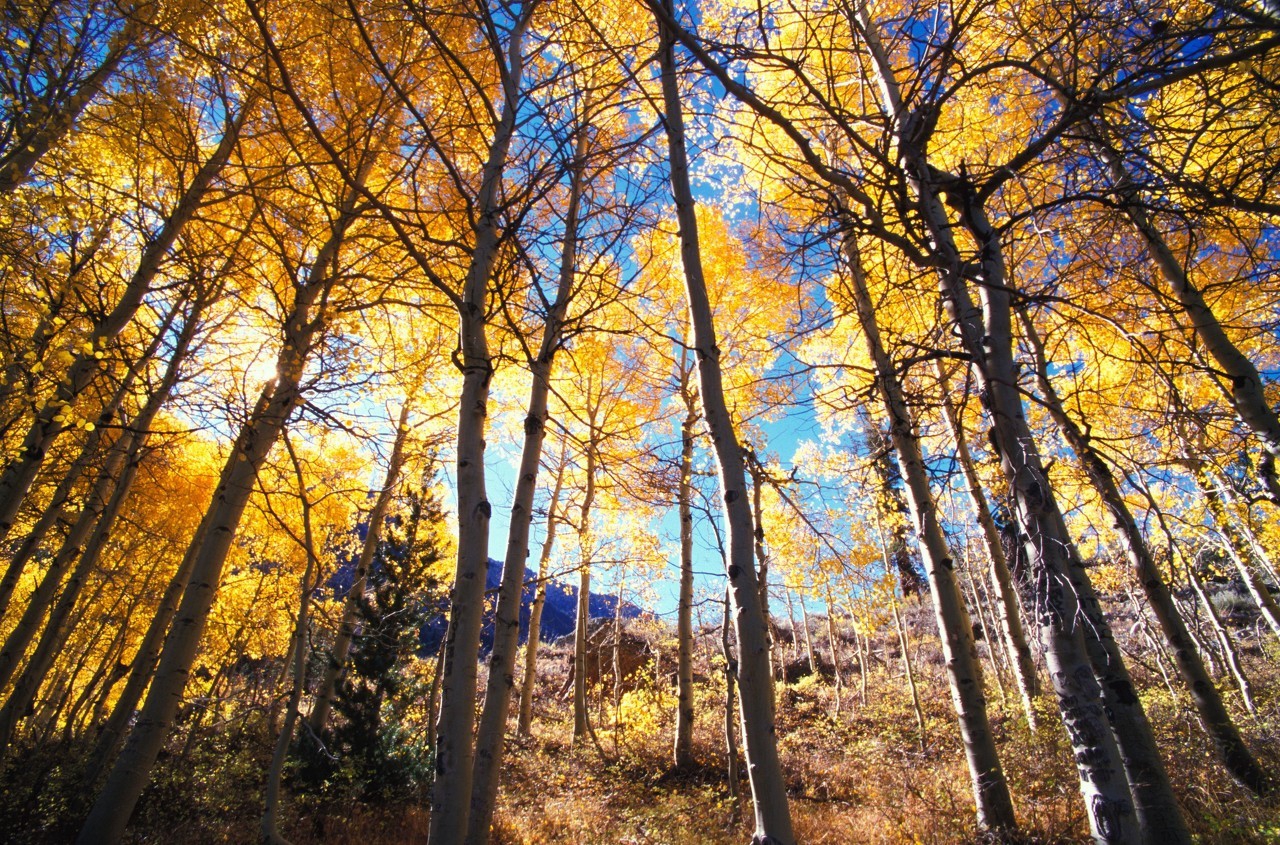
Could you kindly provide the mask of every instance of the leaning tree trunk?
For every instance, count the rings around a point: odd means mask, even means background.
[[[1266,623],[1276,636],[1280,638],[1280,608],[1263,579],[1257,573],[1253,565],[1250,544],[1227,509],[1222,484],[1209,472],[1204,460],[1191,457],[1188,450],[1185,462],[1191,467],[1197,483],[1207,505],[1211,517],[1225,543],[1228,554]]]
[[[673,33],[658,17],[660,41],[659,55],[672,188],[679,225],[681,249],[703,409],[718,461],[728,537],[727,573],[735,609],[735,625],[739,650],[739,674],[744,746],[754,801],[757,843],[795,843],[785,785],[779,758],[771,700],[768,633],[760,604],[753,549],[753,525],[741,449],[725,398],[713,314],[701,263],[694,199],[690,185],[683,116],[674,58]],[[671,18],[674,12],[671,0],[663,0],[663,17]]]
[[[283,324],[283,342],[277,357],[277,378],[264,386],[254,411],[239,432],[222,472],[209,510],[195,538],[200,544],[193,556],[191,575],[179,605],[142,710],[77,840],[80,845],[119,841],[163,745],[169,735],[220,583],[223,567],[246,506],[256,486],[257,475],[302,395],[300,385],[308,355],[323,323],[313,311],[337,280],[334,270],[346,232],[357,216],[357,188],[350,188],[343,199],[329,235],[310,266],[306,281],[294,287],[294,302]],[[361,186],[372,165],[372,154],[367,154],[356,175]]]
[[[986,345],[986,386],[993,403],[992,413],[1002,460],[1015,466],[1024,455],[1023,466],[1034,471],[1024,476],[1007,471],[1023,531],[1039,549],[1040,563],[1057,557],[1047,584],[1039,572],[1035,574],[1043,599],[1055,604],[1058,585],[1082,613],[1084,649],[1102,694],[1101,698],[1128,782],[1140,836],[1165,843],[1190,843],[1190,837],[1170,784],[1149,723],[1067,528],[1038,455],[1034,453],[1034,440],[1022,410],[1012,352],[1012,305],[1000,240],[973,191],[962,191],[956,198],[963,224],[979,244],[984,285],[980,286],[986,335],[976,346]],[[1033,571],[1037,563],[1036,552],[1031,553]],[[1013,422],[1001,435],[1002,423]]]
[[[955,576],[955,568],[930,486],[924,458],[895,364],[883,344],[855,235],[847,235],[845,249],[854,303],[867,350],[875,369],[876,385],[890,424],[889,432],[905,484],[907,497],[925,564],[954,708],[957,714],[970,773],[979,826],[998,834],[1015,832],[1017,826],[1012,803],[989,722],[981,668],[976,652],[971,623]]]
[[[230,158],[252,105],[245,103],[237,115],[231,118],[219,144],[212,155],[199,169],[158,232],[143,249],[138,265],[114,307],[94,325],[90,340],[77,355],[64,376],[55,387],[53,396],[39,410],[19,449],[0,475],[0,540],[11,530],[20,508],[52,444],[66,429],[64,410],[72,406],[100,372],[105,350],[134,318],[179,234],[203,203],[214,179]]]
[[[556,298],[546,318],[537,357],[531,363],[530,395],[524,429],[524,438],[495,613],[494,641],[489,660],[489,672],[477,735],[467,845],[485,845],[488,841],[498,790],[498,777],[504,749],[505,732],[512,691],[515,684],[514,669],[518,647],[520,614],[534,498],[546,433],[550,384],[555,356],[562,343],[564,326],[575,285],[577,254],[577,232],[585,175],[589,133],[584,127],[578,134],[570,184]]]
[[[502,76],[503,106],[481,175],[481,184],[476,203],[475,241],[459,307],[463,385],[460,398],[456,454],[456,482],[459,529],[456,574],[451,598],[450,625],[445,643],[439,717],[437,722],[435,778],[432,791],[429,841],[434,845],[461,845],[467,832],[474,764],[474,736],[479,651],[488,563],[489,525],[492,511],[485,485],[485,433],[490,385],[494,364],[487,337],[490,284],[499,241],[500,189],[510,144],[515,133],[523,68],[522,40],[534,4],[525,4],[511,32],[507,49],[507,66]]]
[[[1111,174],[1114,188],[1122,209],[1140,235],[1157,270],[1185,314],[1198,338],[1230,383],[1229,398],[1238,416],[1263,444],[1265,457],[1260,477],[1273,502],[1280,504],[1280,480],[1276,477],[1275,460],[1280,457],[1280,419],[1266,399],[1263,382],[1256,367],[1231,339],[1185,267],[1148,213],[1137,185],[1131,177],[1119,153],[1104,141],[1104,126],[1095,141]]]
[[[59,593],[34,651],[0,713],[0,749],[7,750],[19,721],[29,708],[70,631],[66,623],[97,564],[119,511],[131,491],[151,426],[175,386],[200,323],[200,315],[210,299],[202,295],[196,300],[176,340],[161,380],[143,407],[111,446],[94,488],[84,503],[81,514],[64,539],[61,548],[47,568],[45,578],[37,590],[38,595],[50,584],[57,588],[58,577],[78,556],[78,563]],[[45,605],[52,597],[52,590],[47,596],[33,595],[24,614],[0,652],[0,662],[5,680],[15,661],[26,648]]]
[[[1039,685],[1032,651],[1023,626],[1017,593],[998,530],[971,455],[961,419],[952,396],[942,363],[938,360],[936,367],[942,398],[942,411],[955,443],[957,459],[964,475],[968,494],[981,528],[989,557],[991,583],[999,597],[994,607],[1008,654],[1013,658],[1011,662],[1029,729],[1035,734],[1037,727],[1034,703],[1039,694]]]
[[[0,196],[11,193],[27,182],[34,167],[45,154],[68,134],[87,105],[102,92],[125,58],[152,38],[154,15],[160,4],[149,2],[130,4],[121,10],[125,19],[121,28],[106,46],[98,64],[69,96],[38,115],[26,115],[26,126],[19,130],[8,151],[0,160]]]
[[[404,445],[409,431],[408,420],[412,399],[407,397],[401,408],[394,442],[383,484],[368,517],[365,538],[355,566],[353,580],[344,600],[342,617],[331,649],[325,664],[325,670],[314,698],[308,721],[309,734],[317,738],[322,737],[326,727],[337,685],[347,663],[356,628],[360,603],[365,594],[368,574],[378,547],[382,532],[404,462]]]
[[[290,845],[279,831],[279,815],[280,789],[284,766],[300,712],[301,700],[306,687],[307,645],[309,634],[309,612],[314,586],[311,579],[319,570],[311,516],[312,504],[308,498],[301,465],[291,444],[285,439],[296,474],[303,521],[303,544],[306,560],[301,585],[301,599],[291,641],[290,658],[285,665],[292,663],[292,680],[284,723],[277,737],[268,771],[264,794],[264,809],[260,824],[261,839],[267,845]],[[400,431],[405,430],[405,415],[402,411]],[[397,436],[397,447],[401,441]]]
[[[1178,671],[1196,707],[1201,723],[1213,742],[1224,765],[1234,778],[1256,794],[1264,794],[1271,788],[1270,779],[1245,745],[1199,655],[1178,612],[1162,574],[1121,492],[1109,465],[1093,445],[1085,429],[1069,416],[1049,377],[1049,363],[1035,325],[1024,309],[1018,309],[1025,337],[1030,348],[1037,381],[1043,401],[1112,517],[1137,581],[1141,586],[1175,660]]]

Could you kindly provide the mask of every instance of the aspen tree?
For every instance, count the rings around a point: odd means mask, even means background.
[[[1049,377],[1049,362],[1037,329],[1024,307],[1017,312],[1024,330],[1023,335],[1029,347],[1042,400],[1100,495],[1120,537],[1134,574],[1160,626],[1161,633],[1172,650],[1178,671],[1196,707],[1201,724],[1212,739],[1224,765],[1235,779],[1257,794],[1263,794],[1270,790],[1269,778],[1244,744],[1195,648],[1152,553],[1123,497],[1110,466],[1093,445],[1085,429],[1070,416]]]
[[[753,529],[741,450],[724,397],[717,339],[700,258],[694,198],[690,187],[683,116],[674,58],[674,32],[665,21],[673,17],[673,5],[667,0],[658,19],[660,43],[659,55],[664,107],[663,122],[667,133],[671,181],[680,229],[681,250],[699,375],[700,396],[719,465],[729,549],[726,563],[735,614],[735,628],[739,650],[738,685],[740,689],[744,747],[754,797],[757,845],[790,845],[795,842],[777,748],[771,700],[768,634],[760,605],[754,562]]]

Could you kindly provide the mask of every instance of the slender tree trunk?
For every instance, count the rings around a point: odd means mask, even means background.
[[[820,673],[814,650],[812,640],[811,626],[804,593],[802,590],[799,599],[804,636],[805,653],[811,674],[817,677]]]
[[[130,4],[121,11],[125,21],[101,55],[98,64],[67,98],[33,119],[34,115],[27,115],[23,127],[5,155],[0,160],[0,196],[8,195],[27,182],[36,163],[68,134],[87,105],[102,92],[125,58],[150,40],[149,29],[158,4],[145,2]]]
[[[909,643],[905,627],[902,620],[898,602],[895,595],[891,600],[891,608],[895,626],[895,630],[902,656],[904,671],[911,697],[913,709],[917,722],[919,751],[924,752],[927,746],[927,736],[926,725],[920,701],[909,651]]]
[[[725,712],[723,732],[725,741],[727,769],[726,773],[731,807],[731,823],[736,823],[739,817],[740,794],[739,789],[739,752],[735,724],[735,701],[737,668],[737,660],[733,652],[731,641],[731,617],[732,597],[726,590],[724,601],[724,611],[721,629],[721,645],[725,668]]]
[[[1251,685],[1241,666],[1231,635],[1223,623],[1192,564],[1184,558],[1164,515],[1144,483],[1141,489],[1165,537],[1170,550],[1171,560],[1181,560],[1189,582],[1207,616],[1222,653],[1222,657],[1236,683],[1247,711],[1251,714],[1257,713],[1253,698]]]
[[[659,57],[672,186],[680,232],[681,249],[703,408],[719,465],[728,538],[727,572],[735,610],[735,626],[739,651],[738,685],[741,691],[743,738],[755,809],[755,845],[791,845],[795,842],[777,744],[771,697],[768,633],[760,602],[753,548],[754,527],[747,492],[742,452],[724,396],[718,343],[700,256],[694,199],[690,185],[683,116],[674,58],[674,35],[659,19]],[[662,0],[666,18],[674,16],[671,0]]]
[[[0,713],[0,750],[9,748],[17,724],[34,699],[69,632],[66,622],[95,568],[119,512],[132,489],[151,426],[176,385],[208,299],[201,295],[194,304],[169,356],[165,372],[143,408],[112,444],[94,487],[49,567],[39,588],[0,653],[0,686],[7,679],[32,637],[59,581],[58,577],[78,556],[78,563],[58,595],[36,647]]]
[[[172,727],[222,575],[223,567],[259,471],[301,397],[300,385],[308,355],[323,322],[312,311],[337,280],[333,272],[346,231],[356,218],[357,195],[354,188],[347,191],[327,239],[312,262],[305,283],[294,287],[294,301],[284,323],[284,339],[277,358],[276,379],[264,386],[254,411],[240,430],[214,493],[213,500],[197,538],[201,544],[193,559],[191,577],[179,605],[140,715],[80,834],[78,845],[119,841]],[[372,166],[372,155],[367,153],[357,175],[361,184]]]
[[[212,183],[235,149],[241,128],[253,105],[244,103],[239,113],[230,118],[219,145],[195,175],[157,234],[144,248],[134,273],[113,309],[96,323],[85,349],[77,354],[66,375],[58,382],[52,398],[39,410],[18,451],[0,474],[0,540],[7,536],[50,447],[67,428],[64,411],[72,406],[100,372],[105,350],[134,318],[179,234],[204,201]]]
[[[1096,142],[1111,173],[1114,189],[1124,212],[1140,235],[1156,268],[1191,324],[1198,338],[1230,383],[1229,397],[1238,416],[1260,440],[1266,455],[1260,478],[1274,502],[1280,503],[1280,483],[1275,474],[1274,462],[1280,455],[1280,419],[1266,399],[1262,380],[1256,367],[1231,339],[1185,267],[1147,212],[1138,187],[1130,176],[1120,154],[1105,142],[1106,127],[1097,132]]]
[[[696,404],[696,390],[690,382],[691,370],[681,361],[681,390],[686,412],[680,427],[682,447],[678,491],[678,506],[680,525],[681,568],[677,614],[677,714],[673,758],[674,767],[678,770],[687,770],[693,766],[692,739],[695,715],[693,700],[693,598],[694,592],[692,490],[695,427],[699,419]]]
[[[586,449],[585,490],[580,516],[579,535],[580,564],[576,614],[573,667],[573,702],[574,724],[572,738],[575,743],[585,741],[590,731],[587,696],[587,662],[589,639],[590,560],[592,551],[592,537],[590,527],[591,511],[595,493],[595,474],[596,468],[594,419],[590,419],[591,431]]]
[[[1224,540],[1228,554],[1266,623],[1276,636],[1280,638],[1280,609],[1269,588],[1253,567],[1250,544],[1225,506],[1223,490],[1219,482],[1211,476],[1203,460],[1191,458],[1189,451],[1187,461],[1191,468],[1219,534]]]
[[[970,772],[979,826],[995,831],[1017,830],[1013,807],[989,723],[982,674],[973,639],[972,628],[955,575],[955,568],[930,487],[921,447],[894,363],[883,345],[863,267],[853,235],[845,242],[853,298],[867,347],[875,367],[877,387],[890,423],[890,435],[898,460],[926,568],[954,706],[958,716]]]
[[[86,769],[85,793],[93,788],[106,773],[106,767],[113,759],[143,693],[152,679],[165,637],[189,581],[196,554],[202,544],[206,524],[202,523],[167,587],[134,657],[128,675],[126,685],[96,740]]]
[[[459,530],[456,574],[452,595],[449,632],[445,643],[439,719],[437,725],[435,778],[432,791],[429,839],[432,845],[461,845],[468,831],[475,755],[474,736],[479,651],[488,563],[489,526],[492,510],[485,486],[485,438],[489,393],[493,367],[487,336],[490,285],[499,239],[500,190],[509,148],[516,129],[523,70],[523,35],[537,2],[523,5],[510,33],[502,76],[503,106],[481,175],[481,185],[475,205],[479,213],[474,229],[475,241],[459,307],[463,385],[459,406],[456,476]]]
[[[559,521],[558,510],[566,464],[567,439],[562,445],[555,483],[548,507],[546,531],[539,558],[538,579],[535,598],[531,608],[528,635],[524,657],[525,661],[518,721],[518,732],[525,736],[531,735],[533,695],[537,676],[537,661],[541,632],[541,619],[547,596],[547,587],[550,577],[550,560]]]
[[[313,575],[319,571],[311,516],[312,504],[308,498],[301,465],[286,435],[285,440],[297,477],[303,520],[303,542],[306,560],[301,586],[301,598],[291,641],[290,658],[285,664],[292,663],[292,683],[283,725],[277,737],[268,771],[264,793],[264,810],[260,825],[261,838],[266,845],[290,845],[279,831],[279,816],[280,789],[284,766],[299,716],[302,697],[306,687],[307,645],[309,630],[309,610],[314,586],[312,582]],[[406,429],[406,412],[402,410],[399,432]],[[397,449],[402,443],[398,433],[396,444]],[[397,458],[393,448],[392,463]]]
[[[381,539],[382,529],[392,502],[404,461],[404,445],[408,435],[408,418],[411,406],[411,398],[407,396],[401,408],[394,442],[383,484],[369,513],[365,536],[354,570],[352,583],[344,599],[342,617],[308,716],[308,724],[311,734],[317,737],[323,736],[331,709],[333,696],[347,663],[358,620],[359,603],[365,594],[368,574]]]
[[[835,619],[835,607],[833,603],[830,586],[828,583],[825,587],[825,594],[827,613],[827,630],[835,683],[835,696],[836,700],[835,713],[838,718],[840,710],[841,694],[844,686],[844,682],[840,666],[840,656]]]
[[[130,366],[125,376],[99,412],[95,426],[86,438],[82,449],[63,475],[48,504],[11,557],[0,584],[0,616],[4,615],[27,564],[43,542],[50,528],[64,520],[67,505],[77,485],[87,473],[90,464],[96,458],[109,426],[117,420],[139,377],[154,361],[156,353],[169,332],[174,320],[181,309],[181,303],[172,307],[156,329],[152,341]],[[126,428],[118,437],[105,459],[108,464],[122,447],[127,448],[129,432]],[[187,346],[174,350],[174,357],[180,361],[185,355]],[[97,483],[101,484],[104,472],[99,472]],[[87,509],[83,508],[78,518],[83,518]],[[31,613],[32,599],[25,613]],[[48,608],[42,606],[37,609],[41,612]],[[169,371],[173,371],[174,365],[171,361]]]
[[[748,471],[751,477],[753,518],[755,523],[754,538],[755,556],[758,568],[758,584],[761,610],[766,623],[770,656],[769,662],[771,673],[770,693],[771,707],[774,703],[774,688],[778,675],[775,671],[773,656],[776,649],[773,634],[775,629],[771,615],[769,602],[768,557],[766,548],[761,496],[765,472],[753,449],[747,448],[746,453]]]
[[[1134,573],[1160,626],[1163,637],[1173,651],[1179,673],[1194,703],[1202,725],[1212,740],[1224,765],[1233,777],[1256,794],[1263,794],[1270,789],[1270,779],[1245,745],[1199,655],[1178,612],[1163,576],[1121,492],[1109,465],[1093,446],[1085,430],[1069,416],[1048,375],[1049,364],[1036,327],[1025,310],[1019,309],[1025,338],[1031,350],[1042,399],[1086,473],[1112,518]],[[1149,748],[1142,751],[1143,755],[1158,754],[1152,737]],[[1157,777],[1164,773],[1161,766],[1157,771],[1144,772],[1146,778]],[[1123,750],[1126,737],[1118,737]]]
[[[784,597],[786,602],[792,642],[792,657],[793,661],[798,661],[800,657],[800,636],[799,627],[796,620],[794,612],[794,604],[792,596],[792,592],[789,587],[784,587]]]
[[[994,607],[1006,649],[1013,659],[1012,666],[1022,702],[1023,711],[1032,734],[1038,729],[1033,701],[1039,696],[1039,685],[1033,654],[1023,626],[1017,592],[1003,548],[1000,535],[970,453],[963,425],[942,365],[940,361],[935,365],[942,397],[942,410],[956,446],[956,455],[965,478],[967,492],[981,528],[989,557],[991,582],[999,598]]]

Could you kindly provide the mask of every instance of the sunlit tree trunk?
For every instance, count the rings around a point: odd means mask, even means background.
[[[735,627],[739,650],[738,685],[740,689],[744,745],[755,808],[755,843],[791,845],[795,842],[777,745],[771,700],[768,633],[762,611],[754,563],[753,526],[741,449],[724,396],[719,351],[700,255],[694,199],[690,185],[683,116],[675,65],[672,32],[659,21],[660,39],[659,56],[672,188],[679,225],[681,249],[704,414],[719,464],[729,551],[725,561],[735,612]],[[671,0],[664,0],[663,7],[667,18],[674,16]]]
[[[685,412],[680,428],[682,446],[677,496],[680,525],[680,580],[677,613],[677,713],[673,760],[676,769],[689,769],[692,765],[692,736],[695,716],[693,700],[693,537],[692,490],[695,428],[700,418],[697,408],[697,392],[691,381],[692,372],[685,357],[680,363],[681,391]]]
[[[524,4],[512,28],[506,50],[506,66],[502,74],[503,106],[481,175],[481,187],[475,203],[474,243],[459,309],[463,385],[460,397],[456,455],[456,481],[459,530],[456,574],[451,598],[450,623],[445,644],[439,715],[436,728],[436,760],[429,834],[430,845],[461,845],[467,832],[472,789],[479,651],[488,563],[489,524],[492,512],[485,485],[485,438],[490,386],[494,365],[487,336],[490,284],[499,241],[500,189],[511,141],[515,134],[523,70],[523,34],[536,3]]]
[[[942,363],[938,360],[936,367],[942,398],[942,411],[955,443],[957,460],[964,474],[966,489],[983,535],[989,558],[991,583],[999,599],[994,606],[1007,652],[1012,658],[1012,667],[1030,730],[1034,733],[1038,729],[1033,701],[1039,696],[1039,684],[1032,651],[1023,626],[1018,597],[1008,563],[1004,554],[1001,538],[968,447],[968,441]]]
[[[1224,493],[1220,481],[1214,478],[1202,459],[1188,458],[1187,462],[1191,467],[1212,519],[1225,544],[1228,554],[1265,622],[1275,636],[1280,637],[1280,608],[1263,579],[1259,576],[1253,564],[1251,544],[1242,532],[1233,515],[1229,513],[1224,502]]]
[[[1024,309],[1018,309],[1025,339],[1030,349],[1042,400],[1100,496],[1121,540],[1134,574],[1160,626],[1163,637],[1172,649],[1178,671],[1194,703],[1202,725],[1213,741],[1223,763],[1234,778],[1258,795],[1270,789],[1269,779],[1245,745],[1199,655],[1177,610],[1163,576],[1121,492],[1109,465],[1094,447],[1085,430],[1069,416],[1049,377],[1049,363],[1036,327]]]
[[[534,497],[543,453],[551,378],[555,356],[562,343],[564,325],[575,288],[579,216],[584,188],[589,132],[584,128],[578,132],[571,171],[556,296],[543,327],[542,339],[536,357],[530,362],[531,378],[522,450],[511,511],[503,568],[496,606],[494,640],[489,659],[489,671],[477,736],[469,826],[466,838],[467,845],[486,845],[488,838],[498,791],[498,774],[504,750],[505,729],[515,680],[514,669],[518,649],[520,610],[524,584]]]
[[[308,718],[308,725],[311,735],[318,738],[324,733],[339,680],[345,670],[356,629],[360,603],[365,595],[368,575],[381,538],[383,526],[392,502],[404,461],[404,446],[409,432],[408,421],[412,399],[407,397],[401,408],[394,442],[383,484],[368,517],[365,536],[354,570],[352,583],[344,599],[342,616]]]
[[[69,133],[86,106],[103,91],[124,60],[154,38],[152,24],[160,4],[152,2],[131,3],[120,9],[124,22],[100,56],[85,57],[98,60],[98,64],[67,97],[38,115],[27,115],[29,122],[13,141],[8,152],[0,160],[0,196],[11,193],[30,179],[31,172],[40,159]]]
[[[0,580],[0,617],[7,611],[15,589],[33,555],[40,549],[52,527],[65,521],[69,503],[77,487],[89,472],[90,465],[101,457],[99,451],[110,428],[118,422],[126,402],[133,394],[137,380],[154,363],[156,355],[184,304],[179,302],[171,306],[168,313],[156,328],[152,341],[134,360],[117,386],[97,413],[95,426],[85,439],[79,453],[64,472],[47,505],[10,557],[4,575]],[[123,430],[109,450],[103,462],[109,464],[123,445],[127,448],[129,430]],[[47,569],[41,583],[57,587],[56,578],[50,583],[48,572],[57,570]],[[5,670],[0,670],[0,686],[7,682],[11,665]],[[29,600],[23,614],[30,614],[39,600]],[[105,473],[99,470],[97,483],[101,483]],[[83,507],[77,519],[83,519],[87,510]],[[48,608],[39,604],[38,611],[42,613]],[[1,655],[0,665],[8,661]]]
[[[297,477],[303,522],[303,543],[306,559],[301,585],[301,598],[292,636],[290,652],[286,665],[292,664],[292,682],[283,725],[277,737],[268,771],[264,793],[264,810],[260,823],[260,834],[265,845],[290,845],[279,831],[279,815],[280,789],[284,766],[300,712],[301,700],[305,690],[309,628],[309,612],[314,586],[312,582],[313,574],[319,571],[312,520],[312,504],[308,498],[302,469],[294,450],[286,437],[285,441]],[[405,429],[405,415],[402,411],[400,431]],[[399,435],[396,446],[400,445]]]
[[[1132,179],[1120,154],[1105,142],[1105,130],[1098,132],[1097,143],[1111,175],[1114,189],[1124,212],[1140,235],[1158,272],[1180,306],[1203,347],[1212,357],[1229,383],[1229,398],[1240,418],[1262,443],[1265,457],[1259,475],[1273,502],[1280,503],[1280,480],[1276,476],[1275,460],[1280,457],[1280,419],[1265,397],[1264,386],[1257,368],[1230,338],[1212,308],[1147,211],[1138,187]]]
[[[1232,675],[1247,711],[1252,714],[1256,712],[1251,685],[1242,667],[1232,638],[1206,591],[1202,582],[1195,570],[1194,564],[1186,559],[1169,526],[1162,509],[1158,507],[1154,498],[1144,483],[1139,486],[1149,505],[1165,538],[1173,561],[1181,561],[1189,583],[1208,619],[1222,653],[1222,660]]]
[[[1006,420],[1015,422],[1003,436],[997,435],[1002,459],[1016,471],[1005,470],[1014,494],[1024,535],[1031,539],[1028,549],[1037,585],[1037,612],[1042,612],[1044,602],[1075,604],[1086,623],[1082,628],[1085,651],[1101,691],[1105,710],[1130,788],[1138,830],[1143,837],[1169,843],[1191,842],[1141,702],[1071,539],[1038,455],[1016,391],[1017,379],[1012,357],[1012,307],[999,237],[988,220],[984,209],[972,192],[961,192],[957,202],[963,222],[979,244],[984,285],[979,288],[982,299],[987,390],[992,402],[992,418],[998,433]],[[1058,594],[1057,571],[1066,577]],[[1020,478],[1018,463],[1031,472]],[[1114,812],[1123,813],[1124,807],[1114,807]],[[1045,569],[1048,560],[1056,565]]]
[[[158,232],[143,249],[137,267],[114,307],[94,325],[90,340],[77,355],[63,378],[59,380],[52,396],[38,412],[16,455],[10,459],[0,476],[0,539],[6,536],[12,527],[22,504],[52,444],[66,429],[64,409],[71,407],[100,372],[105,350],[133,319],[161,268],[163,262],[184,227],[200,208],[215,178],[229,159],[238,141],[240,131],[252,107],[251,102],[243,105],[238,113],[231,116],[217,148],[196,173]]]
[[[589,604],[591,580],[590,567],[593,542],[590,524],[595,494],[596,452],[594,418],[589,420],[591,430],[585,450],[585,486],[578,527],[579,563],[579,582],[577,595],[573,663],[573,716],[574,724],[572,738],[575,743],[585,741],[590,731],[587,695],[587,664],[589,637]]]

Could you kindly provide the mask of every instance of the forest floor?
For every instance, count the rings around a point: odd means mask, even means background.
[[[572,708],[566,696],[567,647],[548,647],[535,702],[534,736],[508,740],[493,845],[535,843],[691,845],[748,842],[753,828],[747,776],[742,773],[735,801],[726,776],[722,663],[710,647],[712,631],[699,652],[694,770],[675,774],[669,764],[675,699],[668,683],[654,684],[654,663],[673,669],[673,641],[661,632],[646,635],[654,654],[616,699],[609,676],[592,694],[592,714],[597,742],[571,742]],[[829,674],[778,685],[778,732],[797,839],[806,845],[862,843],[978,843],[970,787],[938,649],[923,608],[913,608],[912,668],[923,716],[923,738],[897,645],[889,636],[876,643],[864,683],[850,655],[844,658],[844,687],[838,692]],[[125,841],[141,843],[255,843],[269,740],[266,730],[222,731],[180,754],[165,757]],[[1280,842],[1280,800],[1257,801],[1224,775],[1181,693],[1175,698],[1146,651],[1130,661],[1193,833],[1202,844]],[[1027,844],[1084,842],[1087,830],[1066,739],[1049,699],[1042,697],[1038,732],[1029,731],[1015,691],[1006,680],[1003,693],[987,670],[991,721]],[[316,797],[294,790],[285,798],[283,833],[296,845],[371,845],[426,840],[427,810],[422,794],[384,803],[337,790]],[[55,783],[59,772],[35,755],[0,776],[1,841],[60,842],[69,832],[55,823],[62,811],[56,789],[31,792],[32,782]],[[1251,718],[1230,699],[1246,739],[1271,771],[1280,771],[1280,655],[1254,647],[1246,656],[1260,711]]]

